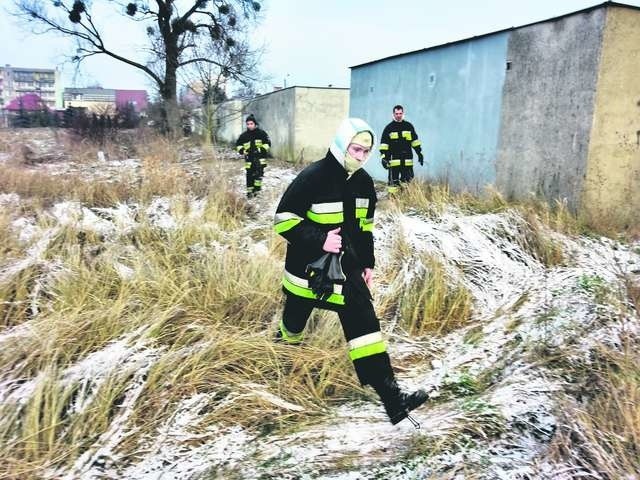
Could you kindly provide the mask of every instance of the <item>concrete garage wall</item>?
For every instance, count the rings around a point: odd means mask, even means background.
[[[510,197],[521,198],[531,194],[540,194],[549,199],[566,199],[573,209],[578,209],[586,170],[586,162],[592,123],[599,59],[607,9],[602,8],[516,29],[511,33],[508,44],[507,59],[512,65],[506,76],[502,106],[500,141],[497,164],[497,188]]]
[[[425,166],[421,167],[416,163],[414,170],[418,177],[447,180],[454,188],[475,191],[481,190],[485,185],[495,183],[495,161],[497,152],[502,88],[504,80],[508,32],[504,32],[472,40],[411,53],[352,68],[351,81],[350,114],[368,121],[380,136],[385,125],[392,120],[392,108],[396,103],[405,106],[405,118],[413,124],[421,141],[425,155]],[[385,180],[387,176],[377,156],[365,167],[376,179]]]
[[[217,141],[227,143],[234,143],[245,128],[243,114],[244,102],[241,100],[230,100],[219,105],[217,111],[217,123],[218,127],[216,131],[216,137]]]
[[[295,129],[294,160],[302,162],[314,161],[324,157],[341,121],[349,115],[349,89],[341,88],[330,88],[296,87],[295,110],[296,114],[294,127]]]
[[[604,222],[618,226],[638,224],[640,216],[640,27],[640,11],[612,6],[608,8],[599,72],[595,112],[589,147],[587,173],[584,191],[584,211],[589,219],[600,224]]]
[[[272,154],[276,157],[281,159],[290,160],[294,158],[294,133],[295,111],[295,92],[294,88],[288,88],[260,96],[247,102],[244,108],[244,118],[252,113],[256,118],[260,127],[268,133],[271,139],[273,147]]]
[[[337,88],[303,87],[295,86],[260,96],[249,101],[229,101],[221,105],[219,117],[218,140],[234,144],[239,135],[246,129],[245,120],[250,113],[255,116],[261,128],[267,131],[272,141],[272,152],[275,157],[286,161],[307,162],[317,160],[324,156],[339,124],[348,114],[349,89]]]

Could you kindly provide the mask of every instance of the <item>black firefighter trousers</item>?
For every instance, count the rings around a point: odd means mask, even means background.
[[[338,314],[346,340],[352,344],[374,336],[380,335],[380,324],[370,300],[362,298],[357,302],[353,302],[331,308]],[[362,385],[375,385],[386,379],[393,379],[394,375],[388,354],[384,351],[353,360],[355,370]],[[312,301],[287,293],[282,320],[284,328],[293,335],[302,333],[312,311],[315,307]]]
[[[253,159],[245,159],[246,178],[247,196],[254,196],[262,189],[262,180],[266,163],[266,159],[253,158]]]

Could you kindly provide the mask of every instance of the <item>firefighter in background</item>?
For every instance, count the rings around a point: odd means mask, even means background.
[[[420,165],[424,165],[424,158],[421,148],[421,143],[415,130],[413,125],[409,122],[404,120],[404,109],[400,104],[393,107],[393,120],[384,128],[381,139],[381,143],[379,148],[383,167],[389,170],[388,193],[396,193],[400,186],[401,182],[410,182],[414,176],[412,147],[416,152]]]
[[[236,149],[238,153],[244,156],[245,160],[247,195],[250,198],[256,195],[261,190],[262,184],[262,179],[267,162],[267,157],[269,154],[271,143],[268,135],[264,130],[260,129],[254,116],[251,113],[246,119],[246,129],[239,137],[236,143]]]
[[[372,178],[362,167],[368,159],[374,147],[375,139],[373,131],[367,123],[357,118],[348,118],[342,122],[325,157],[309,165],[295,178],[284,193],[276,210],[273,229],[288,241],[283,282],[283,288],[286,298],[283,314],[276,337],[280,341],[295,344],[302,341],[304,328],[313,309],[319,308],[337,311],[349,349],[349,355],[362,385],[371,385],[381,398],[391,423],[395,424],[409,416],[409,412],[425,402],[428,396],[422,389],[408,394],[401,390],[396,381],[369,291],[373,281],[374,255],[373,219],[377,200]],[[335,261],[333,274],[318,282],[318,277],[323,275],[309,268],[318,263],[318,259],[327,258],[327,253]]]

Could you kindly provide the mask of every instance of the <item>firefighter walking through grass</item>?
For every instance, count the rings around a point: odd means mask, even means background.
[[[422,167],[424,163],[424,157],[422,153],[421,144],[413,125],[404,119],[404,110],[401,104],[393,107],[393,119],[385,128],[382,133],[381,142],[379,149],[383,167],[389,170],[388,187],[388,193],[397,193],[402,182],[403,183],[410,182],[414,176],[412,147],[418,156],[418,161]]]
[[[283,315],[275,337],[280,341],[296,344],[303,340],[304,328],[314,307],[337,311],[348,344],[349,354],[361,384],[372,386],[381,398],[390,420],[394,424],[409,416],[409,412],[426,401],[427,395],[422,389],[410,394],[401,391],[396,381],[369,292],[372,282],[375,263],[373,233],[375,208],[377,199],[372,179],[362,167],[368,159],[375,143],[374,133],[369,125],[361,119],[351,118],[342,122],[326,156],[305,168],[293,181],[284,193],[276,210],[273,229],[288,241],[283,282],[283,290],[286,296]]]
[[[262,188],[262,180],[267,161],[271,145],[271,142],[267,133],[258,127],[257,122],[254,116],[251,113],[246,119],[246,125],[247,129],[240,135],[236,142],[236,149],[238,153],[244,156],[245,161],[247,196],[250,198],[256,195]]]

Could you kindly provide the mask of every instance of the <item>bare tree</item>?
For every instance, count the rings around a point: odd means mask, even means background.
[[[127,3],[114,0],[108,2],[120,10],[123,16],[145,28],[149,41],[149,62],[136,61],[129,55],[114,51],[105,41],[104,28],[92,13],[94,9],[92,0],[54,0],[46,2],[42,0],[14,0],[19,13],[29,22],[39,27],[44,27],[45,32],[53,31],[76,39],[78,43],[77,53],[71,59],[78,62],[95,55],[103,54],[143,71],[154,81],[163,100],[163,127],[169,132],[179,132],[180,115],[177,100],[178,73],[180,69],[206,64],[213,65],[224,71],[225,77],[243,79],[248,75],[238,62],[226,62],[223,56],[232,54],[239,44],[236,38],[256,21],[262,4],[254,0],[139,0]],[[202,43],[215,45],[218,55],[203,55]]]
[[[185,74],[182,78],[184,82],[191,90],[193,94],[201,99],[200,106],[200,125],[205,138],[209,140],[213,138],[219,107],[226,98],[226,92],[233,87],[252,87],[260,78],[258,70],[262,49],[252,48],[246,38],[244,40],[238,40],[232,48],[225,48],[217,42],[208,42],[202,45],[201,56],[215,58],[219,60],[218,64],[206,63],[196,63],[192,69],[185,69]],[[240,76],[233,73],[239,71],[244,72]]]

